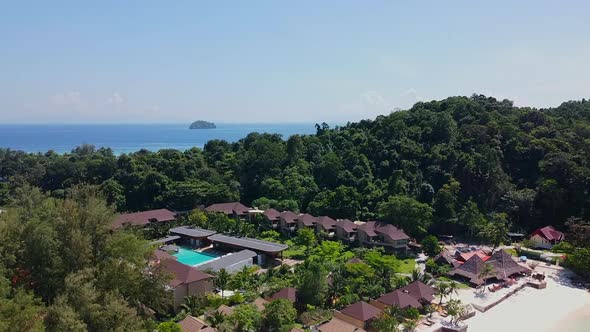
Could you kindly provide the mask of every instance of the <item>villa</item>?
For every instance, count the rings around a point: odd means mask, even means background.
[[[286,287],[271,295],[268,301],[270,302],[274,300],[280,299],[284,299],[288,300],[293,303],[297,303],[297,292],[295,288],[290,287]]]
[[[352,325],[365,330],[369,329],[370,325],[373,320],[381,315],[382,309],[376,307],[368,303],[363,301],[359,301],[346,307],[339,311],[334,311],[334,317],[338,319],[346,322]]]
[[[365,330],[353,325],[346,322],[337,318],[332,318],[331,320],[317,327],[320,332],[365,332]]]
[[[230,202],[226,203],[221,203],[213,204],[205,208],[205,211],[209,212],[213,212],[222,213],[228,216],[244,220],[248,219],[251,208],[244,205],[239,202]]]
[[[503,250],[497,250],[486,262],[478,255],[472,255],[466,262],[450,271],[448,275],[465,279],[473,285],[479,286],[483,284],[487,281],[480,278],[481,272],[486,264],[490,264],[492,268],[492,272],[489,278],[494,278],[500,280],[506,279],[518,274],[530,274],[531,272],[530,268],[519,264],[514,260],[510,254]]]
[[[297,228],[297,220],[299,216],[299,215],[291,211],[284,211],[279,215],[281,233],[285,234],[290,236],[294,234]]]
[[[390,224],[373,221],[369,221],[359,226],[357,230],[358,232],[358,240],[361,245],[372,246],[381,246],[387,249],[399,251],[404,251],[408,249],[408,243],[409,237],[401,230]]]
[[[176,214],[173,212],[166,209],[156,209],[158,210],[153,210],[131,213],[127,213],[119,215],[113,222],[111,228],[113,230],[119,229],[125,226],[131,226],[144,227],[155,223],[170,222],[176,220]]]
[[[266,222],[263,226],[267,229],[276,230],[280,227],[280,222],[279,218],[281,213],[278,211],[272,208],[265,210],[262,214]]]
[[[215,332],[217,329],[210,327],[207,323],[200,319],[192,316],[188,315],[183,319],[178,322],[178,324],[182,332]]]
[[[306,213],[307,214],[302,214],[298,216],[296,220],[297,228],[300,229],[308,228],[309,229],[314,229],[318,218]]]
[[[210,292],[214,289],[213,282],[213,276],[208,274],[188,265],[183,264],[173,259],[163,259],[158,262],[162,268],[173,276],[173,279],[169,282],[169,286],[173,293],[173,304],[175,309],[178,309],[183,302],[185,297],[190,295],[201,296]]]
[[[420,309],[423,305],[417,300],[409,294],[398,289],[391,292],[383,295],[375,300],[371,300],[370,304],[384,311],[386,308],[391,306],[403,309],[411,307],[413,308]]]
[[[534,231],[531,236],[530,240],[533,244],[534,248],[538,248],[549,249],[560,242],[564,240],[564,233],[556,230],[553,226],[545,226]]]
[[[420,281],[415,281],[403,287],[398,290],[407,294],[416,300],[423,305],[426,305],[430,303],[434,300],[435,291],[433,287],[427,285]]]
[[[342,219],[344,220],[340,220],[335,224],[336,236],[338,239],[348,244],[352,244],[356,242],[357,238],[357,230],[359,225],[347,219]]]
[[[321,233],[326,234],[326,236],[330,239],[334,237],[335,233],[335,227],[337,223],[335,220],[329,217],[325,216],[322,216],[317,218],[316,227],[316,233],[321,234]]]

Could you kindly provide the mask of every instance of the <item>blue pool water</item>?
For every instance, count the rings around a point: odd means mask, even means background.
[[[211,254],[197,252],[188,248],[184,248],[180,247],[178,253],[173,254],[177,259],[181,263],[192,266],[204,263],[215,258],[219,257],[219,256]]]

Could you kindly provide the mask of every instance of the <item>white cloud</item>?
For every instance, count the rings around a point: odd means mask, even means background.
[[[361,94],[362,101],[370,105],[380,107],[384,107],[389,108],[390,104],[381,94],[375,91],[367,91]]]
[[[71,92],[67,92],[54,95],[50,98],[53,104],[60,106],[64,106],[79,105],[83,103],[83,99],[81,97],[80,93],[77,91],[69,91]]]
[[[116,105],[124,103],[125,101],[124,97],[119,93],[117,92],[115,92],[106,100],[106,104],[112,105]]]

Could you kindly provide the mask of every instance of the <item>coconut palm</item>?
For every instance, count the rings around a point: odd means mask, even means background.
[[[217,274],[215,278],[215,286],[219,288],[221,291],[221,296],[224,297],[224,291],[227,287],[230,281],[231,277],[229,273],[224,269],[221,269]]]
[[[459,287],[457,282],[453,281],[448,284],[448,288],[449,300],[451,299],[453,293],[455,293],[457,295],[458,295],[458,291]]]
[[[449,284],[445,282],[439,282],[439,283],[435,285],[435,294],[440,297],[439,305],[443,304],[442,303],[443,298],[449,294]]]
[[[417,320],[415,319],[410,319],[408,320],[407,320],[403,323],[404,327],[404,331],[411,332],[415,331],[415,330],[417,326]]]
[[[432,284],[434,280],[432,276],[428,273],[424,273],[418,269],[414,269],[416,270],[413,270],[411,275],[407,277],[407,278],[410,283],[412,282],[419,281],[425,284],[430,285]]]
[[[424,310],[427,315],[428,313],[429,318],[432,318],[432,312],[433,314],[436,310],[435,307],[431,304],[427,304],[429,305],[424,306]]]
[[[484,282],[482,293],[485,292],[486,284],[487,286],[487,281],[493,274],[493,266],[489,263],[484,263],[483,267],[478,276],[478,278],[482,279]]]
[[[210,326],[214,328],[216,328],[220,325],[225,321],[225,315],[222,313],[218,311],[213,311],[211,314],[207,315],[205,319]]]
[[[181,304],[181,310],[188,314],[195,315],[199,316],[198,315],[198,310],[204,307],[203,298],[197,296],[191,295],[186,297],[185,296],[183,304]]]

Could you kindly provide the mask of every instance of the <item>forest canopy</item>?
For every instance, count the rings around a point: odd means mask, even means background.
[[[587,220],[590,213],[590,158],[590,101],[568,101],[556,108],[542,109],[515,106],[511,102],[475,94],[471,97],[451,97],[443,100],[417,103],[410,109],[334,128],[318,124],[316,135],[295,135],[285,139],[281,135],[253,133],[234,143],[218,140],[209,141],[203,149],[195,148],[185,151],[166,149],[154,152],[144,150],[117,156],[109,149],[83,145],[64,155],[49,151],[40,155],[0,148],[0,195],[0,205],[7,204],[11,191],[25,184],[36,187],[56,198],[63,198],[78,184],[97,185],[118,211],[136,211],[164,207],[176,210],[185,210],[214,203],[239,200],[246,204],[297,210],[339,218],[370,220],[378,218],[385,219],[401,205],[414,208],[403,223],[419,221],[413,233],[423,235],[428,231],[461,234],[472,232],[469,216],[497,214],[506,216],[512,230],[526,231],[549,223],[561,228],[568,218],[574,216]]]

